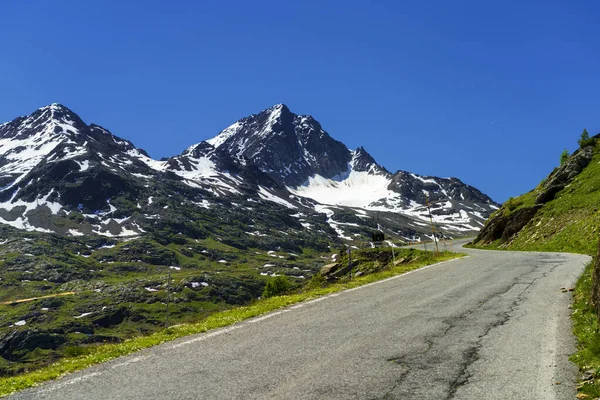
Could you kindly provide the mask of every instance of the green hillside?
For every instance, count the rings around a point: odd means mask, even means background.
[[[600,143],[597,136],[591,139],[591,145],[578,150],[572,155],[533,190],[518,197],[510,199],[488,219],[485,226],[473,244],[477,247],[483,248],[538,251],[559,251],[581,253],[595,255],[600,229]],[[577,168],[582,166],[587,156],[589,159],[581,171],[577,172]],[[562,190],[557,183],[561,177],[564,178]],[[578,173],[568,180],[568,174]],[[557,193],[551,193],[559,188]]]

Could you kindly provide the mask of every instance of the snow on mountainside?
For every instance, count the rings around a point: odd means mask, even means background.
[[[388,189],[390,182],[389,173],[380,173],[374,172],[376,166],[371,164],[371,170],[357,170],[356,165],[358,152],[351,151],[352,158],[348,165],[347,170],[331,178],[327,178],[317,174],[310,177],[304,184],[290,189],[291,192],[297,195],[314,199],[318,202],[324,204],[340,205],[352,207],[367,208],[373,203],[384,198],[392,198],[398,195]]]
[[[100,197],[92,198],[80,189],[97,185],[96,192],[107,179],[104,175],[108,172],[115,174],[125,171],[145,179],[152,179],[155,169],[160,168],[160,164],[148,157],[129,142],[119,138],[97,125],[86,125],[74,112],[59,104],[52,104],[36,111],[31,116],[17,118],[11,122],[0,125],[0,216],[0,222],[22,229],[52,232],[42,220],[51,218],[69,205],[92,211],[99,224],[91,224],[86,233],[107,234],[107,229],[99,222],[115,210],[107,198],[112,193],[106,189]],[[133,234],[143,231],[130,222],[120,233]],[[71,230],[72,235],[84,234],[76,230]],[[81,187],[74,183],[82,179]],[[45,218],[39,215],[45,211]]]
[[[454,178],[425,177],[402,171],[393,174],[378,164],[361,146],[354,151],[332,138],[312,116],[293,114],[285,105],[280,104],[238,121],[212,139],[191,146],[181,154],[161,161],[154,160],[127,140],[121,139],[98,125],[84,123],[74,112],[59,104],[51,104],[31,114],[0,125],[0,222],[22,229],[50,232],[73,236],[92,234],[117,237],[130,237],[158,231],[165,233],[169,230],[203,236],[208,234],[203,221],[210,221],[211,231],[221,229],[218,220],[233,226],[231,221],[244,221],[253,229],[260,226],[294,237],[308,238],[337,236],[348,240],[365,235],[365,228],[378,213],[386,220],[393,233],[403,237],[422,237],[427,231],[428,212],[423,206],[427,197],[433,202],[434,219],[445,232],[475,232],[495,205],[486,195]],[[249,231],[245,226],[238,226],[240,232]],[[240,235],[231,231],[232,238]]]

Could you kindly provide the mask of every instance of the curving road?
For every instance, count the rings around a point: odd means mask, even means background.
[[[570,293],[560,291],[573,285],[590,257],[563,253],[529,253],[465,250],[470,257],[432,266],[381,282],[298,305],[223,329],[182,339],[136,353],[14,395],[13,399],[386,399],[570,399],[575,397],[576,369],[567,359],[575,351],[569,316]]]

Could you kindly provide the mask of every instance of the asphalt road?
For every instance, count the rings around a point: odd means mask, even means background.
[[[14,399],[412,399],[572,399],[575,395],[576,368],[567,359],[575,350],[569,317],[572,294],[560,291],[573,286],[589,256],[552,253],[491,252],[466,250],[471,257],[435,265],[378,283],[304,303],[223,329],[181,339],[112,361],[14,395]]]

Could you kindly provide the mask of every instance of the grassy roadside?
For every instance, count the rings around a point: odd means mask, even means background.
[[[578,386],[578,399],[596,399],[600,397],[600,323],[590,300],[592,291],[593,281],[593,273],[594,263],[589,263],[577,282],[574,294],[573,312],[572,316],[573,324],[573,330],[578,342],[578,347],[577,352],[569,358],[578,366],[580,371],[584,374],[584,378]]]
[[[14,377],[0,378],[0,397],[62,376],[66,374],[156,345],[189,335],[205,332],[209,330],[223,327],[303,301],[367,284],[405,273],[424,266],[464,256],[460,254],[445,252],[436,256],[431,253],[423,252],[423,255],[413,262],[402,264],[377,272],[355,278],[350,281],[334,283],[323,287],[315,287],[311,285],[299,292],[255,301],[248,305],[213,314],[196,323],[178,325],[151,335],[133,338],[117,344],[108,344],[85,349],[85,354],[62,359],[58,362],[38,370]]]

